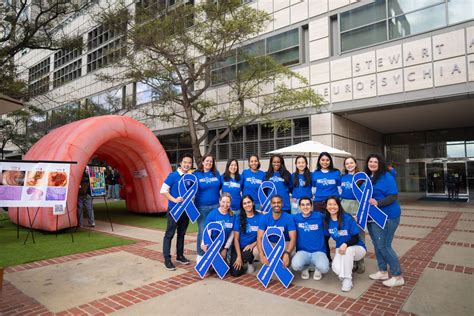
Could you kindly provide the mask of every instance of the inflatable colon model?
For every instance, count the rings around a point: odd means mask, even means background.
[[[167,200],[159,194],[162,183],[171,170],[170,164],[165,151],[156,137],[145,125],[129,117],[108,115],[80,120],[58,128],[52,131],[37,142],[24,157],[24,160],[74,161],[78,164],[71,164],[71,172],[68,184],[65,175],[60,172],[51,172],[46,174],[40,171],[30,172],[26,175],[20,171],[6,171],[2,173],[2,183],[21,186],[26,182],[29,187],[27,193],[30,199],[40,199],[44,193],[41,186],[49,186],[47,199],[60,199],[65,186],[68,190],[67,203],[71,221],[70,225],[67,214],[58,216],[58,229],[76,226],[77,222],[76,210],[77,196],[82,175],[88,161],[92,158],[96,158],[107,161],[110,165],[118,169],[126,185],[125,196],[127,209],[133,212],[144,213],[166,212]],[[56,231],[56,217],[52,213],[52,208],[41,208],[34,224],[34,228],[43,230]],[[19,224],[29,227],[28,216],[25,209],[19,208]],[[17,218],[17,208],[9,208],[10,217],[15,223]],[[30,214],[33,218],[36,209],[30,209]],[[139,173],[140,177],[133,175]]]

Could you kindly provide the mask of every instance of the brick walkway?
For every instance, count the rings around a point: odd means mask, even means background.
[[[473,215],[472,210],[462,210],[448,212],[434,211],[439,212],[439,216],[424,216],[424,212],[433,213],[432,209],[416,210],[417,214],[403,214],[404,218],[413,219],[413,224],[403,224],[399,226],[411,229],[430,229],[429,233],[423,237],[417,237],[398,235],[393,243],[404,240],[414,243],[400,258],[406,285],[402,287],[388,288],[382,285],[381,281],[374,282],[357,298],[349,297],[342,292],[336,293],[293,284],[287,289],[273,279],[266,289],[260,283],[254,275],[245,275],[239,278],[226,277],[223,281],[242,287],[252,288],[262,292],[319,307],[327,310],[350,315],[380,315],[411,314],[403,309],[426,269],[441,270],[472,276],[474,267],[438,261],[433,259],[441,247],[450,247],[458,251],[467,251],[473,247],[474,235],[466,242],[448,240],[452,232],[471,235],[473,230],[456,228],[459,222],[474,220],[460,217]],[[168,293],[179,293],[180,289],[189,285],[203,282],[197,275],[193,265],[179,266],[181,273],[158,281],[154,281],[126,291],[107,296],[54,313],[35,299],[26,295],[11,283],[6,280],[0,300],[0,315],[106,315],[153,299]],[[105,249],[10,267],[5,271],[6,277],[23,271],[36,269],[119,252],[123,252],[158,262],[163,262],[162,252],[152,249],[159,243],[149,240],[139,240],[136,244]],[[431,226],[425,225],[422,220],[440,219],[439,224]],[[195,251],[186,248],[186,254],[193,257]],[[374,254],[370,251],[366,258],[374,258]],[[372,271],[366,271],[365,278]],[[192,244],[193,240],[186,243]],[[155,313],[150,309],[150,314]]]

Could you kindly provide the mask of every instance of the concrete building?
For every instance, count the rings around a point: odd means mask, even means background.
[[[283,114],[295,123],[290,131],[277,132],[258,124],[246,126],[218,143],[214,151],[221,166],[230,157],[240,159],[244,168],[246,157],[253,152],[267,158],[266,152],[309,139],[313,139],[349,152],[362,161],[370,152],[383,152],[398,171],[397,181],[401,192],[418,192],[430,195],[445,195],[447,174],[453,175],[458,179],[460,196],[474,193],[474,0],[429,0],[425,1],[397,0],[354,1],[348,0],[246,0],[245,4],[272,14],[274,19],[265,32],[251,40],[248,44],[263,45],[266,53],[276,56],[291,68],[307,78],[312,88],[324,97],[327,103],[321,111],[306,110]],[[119,58],[124,43],[122,34],[93,24],[88,12],[64,22],[66,32],[82,34],[87,48],[70,52],[24,52],[16,61],[22,66],[33,90],[54,100],[50,106],[50,114],[60,108],[82,106],[88,102],[105,105],[111,98],[120,103],[131,99],[139,105],[153,101],[153,91],[141,82],[115,86],[97,80],[95,74],[98,69],[104,69],[110,59]],[[173,164],[178,154],[190,150],[190,141],[182,127],[159,122],[147,122],[161,140]],[[225,104],[225,88],[217,80],[206,94],[206,98]],[[234,71],[236,65],[229,64],[212,71]],[[176,1],[168,0],[168,5],[174,5]],[[139,119],[144,119],[136,113],[132,114]],[[297,89],[294,82],[287,83]],[[98,9],[93,6],[91,12]]]

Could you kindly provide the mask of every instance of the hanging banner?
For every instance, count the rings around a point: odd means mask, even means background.
[[[90,186],[91,192],[91,197],[105,196],[106,194],[105,171],[105,167],[93,166],[86,166],[89,177]]]
[[[65,209],[67,198],[70,169],[70,164],[66,163],[22,162],[8,162],[0,161],[0,207],[53,207],[53,215],[60,215],[65,213]]]

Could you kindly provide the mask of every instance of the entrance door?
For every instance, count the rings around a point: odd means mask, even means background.
[[[445,168],[444,163],[427,163],[426,166],[427,191],[427,195],[435,195],[446,194],[445,185]]]
[[[468,195],[467,180],[466,163],[464,162],[449,162],[448,161],[446,171],[447,169],[447,178],[451,179],[455,179],[454,180],[456,184],[456,193],[460,195]]]

